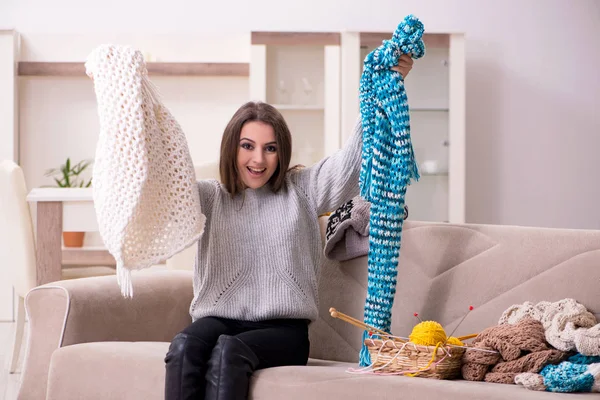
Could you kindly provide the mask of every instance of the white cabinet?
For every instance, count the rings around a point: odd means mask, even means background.
[[[405,83],[411,118],[411,136],[421,176],[420,181],[408,187],[406,199],[412,220],[465,222],[465,63],[464,36],[460,34],[425,34],[426,55],[416,61],[413,68]],[[382,41],[391,38],[392,33],[342,32],[341,37],[341,94],[342,142],[346,138],[359,112],[358,90],[363,61],[367,54],[380,45]]]
[[[311,165],[338,149],[341,143],[340,138],[340,33],[312,32],[308,33],[292,32],[252,32],[251,39],[250,86],[250,100],[263,101],[273,105],[281,112],[288,124],[292,134],[293,150],[291,164]]]

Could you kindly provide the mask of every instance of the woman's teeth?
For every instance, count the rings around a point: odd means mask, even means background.
[[[267,168],[260,169],[256,169],[251,167],[247,167],[251,174],[254,175],[259,175],[263,173],[266,169]]]

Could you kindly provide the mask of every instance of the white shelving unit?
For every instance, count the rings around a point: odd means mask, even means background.
[[[405,83],[411,115],[411,135],[421,175],[420,181],[408,188],[406,200],[412,220],[445,221],[456,223],[465,223],[465,53],[464,34],[425,34],[426,55],[417,61]],[[379,46],[383,40],[391,38],[392,33],[360,32],[342,32],[341,37],[341,120],[342,143],[346,140],[359,113],[358,89],[364,61],[367,54]]]
[[[251,39],[250,86],[250,100],[263,101],[273,105],[283,114],[292,132],[293,150],[291,165],[300,164],[311,165],[338,149],[341,143],[340,132],[340,34],[325,32],[252,32]]]

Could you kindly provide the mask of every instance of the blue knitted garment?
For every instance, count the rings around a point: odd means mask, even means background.
[[[411,141],[409,110],[404,85],[404,78],[390,67],[397,65],[400,54],[411,54],[414,59],[424,56],[425,48],[422,38],[424,30],[423,24],[413,15],[408,15],[398,26],[391,39],[385,41],[365,58],[360,84],[360,108],[363,130],[363,148],[360,181],[361,196],[371,203],[370,215],[368,269],[368,286],[364,312],[364,322],[389,333],[391,322],[391,311],[396,289],[397,266],[400,250],[406,189],[411,181],[420,179]],[[370,364],[370,357],[363,340],[359,364],[364,367]],[[368,338],[368,332],[364,332],[363,339]]]
[[[600,390],[600,356],[585,356],[577,354],[557,365],[546,365],[539,374],[543,377],[543,381],[546,391],[557,392],[591,392]]]

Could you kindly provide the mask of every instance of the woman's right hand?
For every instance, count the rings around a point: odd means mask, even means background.
[[[404,80],[411,70],[413,66],[414,61],[411,56],[410,54],[403,54],[399,57],[398,61],[398,65],[393,67],[391,67],[391,69],[398,72],[402,75],[402,76]]]

